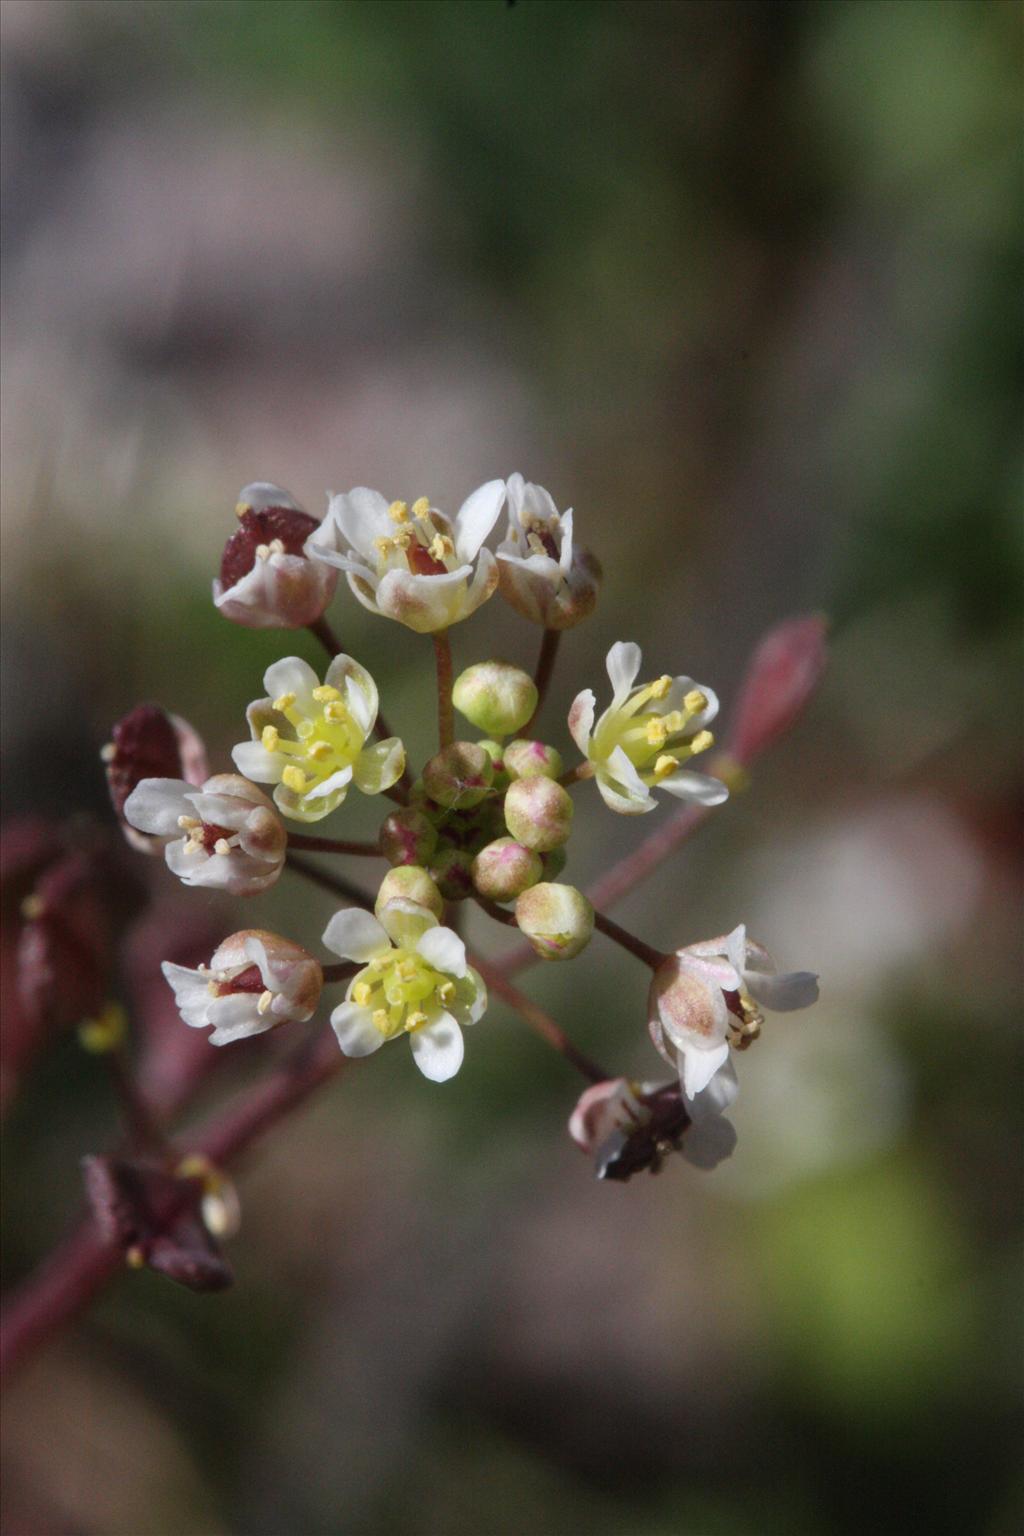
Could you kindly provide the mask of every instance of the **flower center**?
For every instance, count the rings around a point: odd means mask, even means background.
[[[239,524],[227,542],[221,563],[220,578],[225,589],[232,587],[252,570],[258,560],[266,560],[275,554],[301,555],[306,540],[320,525],[311,515],[288,508],[272,507],[258,512],[240,503]]]
[[[643,707],[665,699],[671,690],[672,679],[665,675],[638,689],[613,716],[601,733],[600,751],[608,754],[621,745],[633,765],[648,783],[656,783],[672,774],[685,761],[710,747],[715,739],[710,731],[703,729],[687,736],[691,723],[707,706],[708,700],[701,690],[693,689],[685,695],[680,708],[665,712]]]
[[[417,575],[446,575],[459,564],[448,523],[440,514],[432,510],[428,498],[424,497],[416,501],[411,508],[405,502],[395,501],[389,508],[389,515],[395,526],[393,535],[377,537],[373,542],[378,558],[378,575],[395,568],[408,570]]]
[[[269,752],[282,754],[292,759],[282,772],[282,782],[297,794],[307,794],[340,770],[351,766],[363,746],[364,732],[349,710],[339,690],[329,684],[312,689],[312,700],[317,707],[307,711],[299,709],[295,693],[284,694],[273,701],[273,708],[284,716],[295,732],[294,737],[283,736],[275,725],[266,725],[261,734],[262,745]]]
[[[386,1040],[421,1027],[428,1021],[422,1005],[435,998],[443,1007],[455,993],[455,983],[429,965],[416,950],[401,947],[375,958],[353,978],[348,995],[352,1001],[371,1010],[374,1025]]]

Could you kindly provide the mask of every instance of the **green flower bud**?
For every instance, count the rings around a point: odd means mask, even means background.
[[[382,854],[392,865],[428,865],[436,850],[438,838],[435,826],[423,811],[415,807],[409,806],[393,812],[386,817],[380,829],[379,842]]]
[[[574,887],[553,883],[539,883],[522,893],[517,900],[515,911],[517,923],[539,957],[548,960],[566,960],[578,955],[590,940],[594,925],[594,910],[587,898]]]
[[[498,902],[506,902],[514,899],[540,879],[542,872],[541,859],[536,853],[509,837],[501,837],[485,846],[477,855],[472,866],[473,881],[477,891],[482,895]]]
[[[552,780],[541,776],[514,780],[506,792],[504,805],[506,826],[514,839],[537,852],[547,852],[563,844],[569,837],[574,809],[571,797],[563,787]]]
[[[463,850],[451,847],[443,847],[431,865],[429,872],[444,898],[449,901],[463,900],[473,893],[472,856]]]
[[[469,667],[456,680],[453,690],[453,705],[473,724],[491,736],[506,736],[521,728],[532,716],[537,706],[538,696],[536,687],[530,676],[519,668],[500,661],[489,661]]]
[[[555,748],[538,741],[519,739],[508,744],[503,753],[503,763],[510,777],[514,779],[536,776],[558,779],[563,771],[563,759]]]
[[[416,865],[405,865],[394,868],[387,873],[381,883],[375,903],[375,912],[378,917],[385,906],[396,900],[411,902],[430,911],[440,920],[444,916],[444,900],[435,882],[424,868]]]
[[[482,747],[467,742],[456,742],[435,755],[424,767],[423,778],[428,794],[435,802],[446,807],[463,809],[475,806],[483,800],[491,788],[494,772],[491,758]]]

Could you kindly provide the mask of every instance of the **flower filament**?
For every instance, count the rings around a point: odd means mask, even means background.
[[[387,513],[395,526],[393,535],[376,537],[372,542],[378,558],[378,576],[393,568],[406,569],[418,575],[446,574],[460,564],[446,518],[432,509],[428,498],[422,496],[410,507],[403,501],[392,502]]]
[[[665,700],[672,688],[672,677],[664,675],[639,689],[600,726],[596,743],[601,756],[607,756],[619,745],[647,783],[657,783],[672,774],[689,758],[708,749],[714,742],[713,734],[706,729],[687,735],[691,722],[707,708],[708,698],[699,688],[691,689],[684,697],[680,708],[665,712],[644,707]]]

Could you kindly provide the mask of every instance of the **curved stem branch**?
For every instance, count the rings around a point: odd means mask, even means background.
[[[286,860],[286,868],[290,869],[345,900],[372,911],[374,904],[373,899],[366,893],[343,877],[332,872],[324,871],[300,857],[289,853]]]
[[[567,771],[560,776],[557,782],[564,787],[569,787],[576,783],[591,779],[594,775],[594,768],[591,762],[586,761]]]
[[[288,847],[297,851],[330,853],[372,857],[381,857],[379,845],[374,842],[351,840],[339,840],[322,837],[304,835],[288,832]]]
[[[538,694],[538,701],[530,719],[524,727],[521,734],[525,737],[529,736],[534,723],[543,708],[553,672],[562,635],[560,630],[544,629],[534,679]]]
[[[595,909],[594,919],[596,928],[651,968],[656,969],[666,957],[659,951],[625,929],[601,912]]]
[[[483,978],[488,988],[519,1014],[530,1028],[561,1054],[585,1077],[592,1083],[602,1082],[613,1076],[579,1049],[552,1017],[510,982],[499,965],[471,956],[470,962]]]
[[[474,899],[479,907],[494,920],[504,925],[514,927],[518,926],[514,914],[490,899],[475,892]]]
[[[439,745],[442,750],[454,741],[454,723],[452,697],[453,669],[449,632],[445,629],[432,633],[435,654],[438,700]]]

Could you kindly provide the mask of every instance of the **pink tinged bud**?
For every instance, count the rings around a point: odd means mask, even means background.
[[[481,895],[498,902],[507,902],[513,900],[542,878],[542,860],[536,853],[509,837],[502,837],[490,843],[479,852],[473,862],[472,873],[474,886]]]
[[[467,899],[473,892],[472,857],[468,852],[452,847],[446,847],[441,850],[430,867],[430,874],[446,900],[457,901]]]
[[[426,869],[413,865],[407,865],[391,869],[381,883],[375,903],[375,913],[379,917],[382,910],[394,901],[410,902],[431,912],[440,920],[444,914],[444,900],[437,885]]]
[[[491,736],[507,736],[521,728],[532,716],[538,703],[538,692],[532,678],[520,668],[501,661],[489,661],[473,665],[460,674],[453,687],[453,702],[457,710],[474,725]]]
[[[382,854],[393,866],[412,865],[428,866],[435,852],[438,841],[437,830],[427,814],[413,805],[389,814],[382,824],[379,835],[379,842]]]
[[[749,664],[741,689],[727,751],[742,766],[748,765],[794,724],[816,690],[827,660],[827,620],[819,614],[783,622],[760,641]]]
[[[112,804],[128,843],[141,852],[159,855],[170,838],[145,834],[128,824],[124,814],[125,803],[142,780],[154,778],[183,780],[198,787],[208,774],[205,751],[201,738],[185,720],[169,714],[158,705],[140,704],[114,725],[110,744],[102,752]]]
[[[539,957],[546,960],[558,961],[571,959],[580,953],[590,941],[594,925],[594,910],[586,897],[574,887],[552,883],[538,883],[517,897],[515,912],[517,924]]]
[[[563,772],[563,761],[559,751],[539,741],[520,739],[508,744],[503,753],[503,764],[512,779],[539,776],[557,780]]]
[[[535,776],[516,780],[506,790],[504,806],[506,825],[513,838],[536,852],[545,853],[564,844],[570,835],[574,808],[572,799],[564,787],[545,777]]]
[[[290,494],[270,484],[253,484],[242,490],[236,510],[240,523],[225,545],[219,577],[213,583],[214,603],[225,617],[247,628],[303,628],[321,618],[334,593],[339,572],[323,562],[309,559],[304,552],[305,542],[320,529],[319,521],[300,509]]]
[[[324,981],[320,964],[300,946],[271,932],[245,929],[225,939],[212,956],[209,967],[193,971],[165,961],[161,968],[172,989],[182,1018],[191,1028],[211,1028],[210,1043],[219,1045],[264,1032],[287,1021],[305,1021],[315,1011]]]
[[[437,804],[453,809],[467,809],[480,803],[490,792],[494,775],[493,761],[485,749],[473,743],[455,742],[434,756],[423,770],[423,780],[428,794]]]
[[[204,1186],[200,1179],[172,1174],[156,1164],[89,1156],[82,1161],[87,1195],[101,1236],[110,1245],[121,1249],[132,1268],[146,1266],[197,1292],[221,1290],[232,1284],[233,1274],[203,1218]]]

